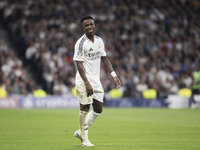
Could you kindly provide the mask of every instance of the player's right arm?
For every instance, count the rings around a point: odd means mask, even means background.
[[[87,78],[84,70],[83,61],[76,61],[76,63],[77,69],[80,75],[84,82],[86,87],[86,92],[88,93],[88,97],[89,96],[93,94],[93,89]]]
[[[93,94],[93,90],[91,84],[89,82],[85,73],[85,69],[83,65],[84,57],[84,47],[83,42],[84,44],[84,40],[82,37],[82,40],[78,40],[74,47],[74,56],[73,60],[75,60],[76,64],[77,71],[78,71],[85,84],[87,95],[88,93],[88,96],[92,94]]]

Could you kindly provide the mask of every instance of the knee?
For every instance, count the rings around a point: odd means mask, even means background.
[[[82,111],[88,112],[90,108],[90,105],[81,105],[80,108],[81,112]]]
[[[97,109],[93,108],[93,111],[96,113],[101,114],[103,110],[102,108],[95,108]]]

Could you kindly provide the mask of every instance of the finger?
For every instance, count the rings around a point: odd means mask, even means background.
[[[118,84],[117,83],[116,88],[119,88],[121,86]]]
[[[91,93],[87,93],[87,97],[91,96],[92,94]]]
[[[88,90],[87,95],[88,96],[92,95],[93,94],[93,90]]]
[[[117,84],[116,86],[118,89],[121,85],[121,82],[119,81],[115,84]]]
[[[120,86],[117,82],[116,88],[119,88]]]

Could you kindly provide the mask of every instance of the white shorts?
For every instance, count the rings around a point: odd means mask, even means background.
[[[104,93],[103,87],[101,85],[99,86],[93,87],[93,95],[88,97],[87,96],[86,87],[85,89],[85,84],[83,83],[76,86],[76,94],[79,101],[79,103],[83,104],[84,105],[91,104],[93,103],[93,99],[95,99],[103,103]]]

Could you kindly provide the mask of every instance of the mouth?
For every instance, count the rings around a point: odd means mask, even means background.
[[[91,33],[95,30],[91,29],[89,30],[87,31]]]

